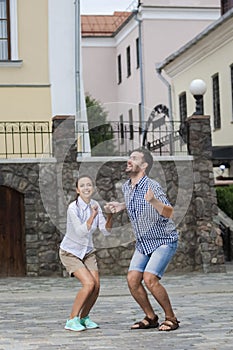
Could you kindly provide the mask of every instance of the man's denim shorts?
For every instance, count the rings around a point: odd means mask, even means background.
[[[154,252],[148,255],[145,255],[141,253],[136,249],[134,253],[129,267],[129,271],[131,271],[148,272],[153,274],[160,278],[162,277],[166,269],[166,268],[171,260],[177,249],[178,242],[176,241],[166,245],[162,245],[157,248]]]

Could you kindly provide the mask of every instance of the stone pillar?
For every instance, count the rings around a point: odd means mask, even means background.
[[[187,119],[188,127],[188,146],[189,154],[193,156],[194,185],[193,194],[195,206],[195,213],[193,213],[197,220],[196,231],[197,238],[196,261],[201,260],[204,272],[225,272],[224,256],[219,229],[214,222],[214,218],[218,213],[216,194],[214,186],[214,180],[212,158],[212,146],[210,122],[210,116],[193,115]]]
[[[77,149],[76,151],[75,132],[75,116],[59,116],[61,115],[53,117],[52,122],[53,120],[52,130],[53,134],[52,139],[52,143],[53,155],[57,160],[61,162],[68,161],[76,161],[76,155]]]
[[[57,159],[56,166],[56,178],[57,186],[56,193],[57,215],[57,220],[56,224],[61,240],[64,234],[66,225],[66,215],[67,207],[71,199],[75,194],[75,177],[74,173],[77,172],[78,167],[76,159],[77,155],[77,150],[75,136],[75,116],[62,116],[60,115],[53,117],[53,130],[52,138],[53,156]]]

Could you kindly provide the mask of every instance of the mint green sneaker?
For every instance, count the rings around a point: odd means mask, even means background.
[[[91,320],[89,316],[87,316],[85,317],[80,319],[80,324],[86,328],[87,329],[92,329],[99,328],[98,324],[97,324],[93,321]]]
[[[82,331],[86,329],[80,322],[80,318],[76,316],[72,319],[67,320],[66,323],[65,327],[63,327],[67,330],[76,331]]]

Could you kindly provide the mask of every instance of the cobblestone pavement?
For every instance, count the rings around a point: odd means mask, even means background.
[[[177,316],[181,322],[179,330],[171,332],[160,332],[156,329],[144,330],[130,330],[131,324],[143,318],[143,314],[130,295],[124,276],[106,277],[101,277],[101,290],[99,298],[91,314],[93,320],[100,324],[100,329],[82,331],[78,333],[64,330],[65,321],[69,314],[74,297],[79,286],[75,279],[67,278],[14,278],[0,279],[0,298],[1,302],[0,325],[0,350],[29,350],[41,349],[45,350],[60,349],[95,350],[117,350],[154,349],[165,350],[172,349],[179,350],[194,349],[205,350],[233,349],[233,269],[226,273],[216,274],[207,274],[193,273],[177,275],[167,273],[162,280],[169,294]],[[163,312],[151,298],[156,311],[163,321]]]

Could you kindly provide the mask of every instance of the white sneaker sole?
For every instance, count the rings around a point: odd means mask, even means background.
[[[80,330],[75,329],[65,326],[64,329],[67,330],[77,332],[83,331],[87,328],[79,329]]]

